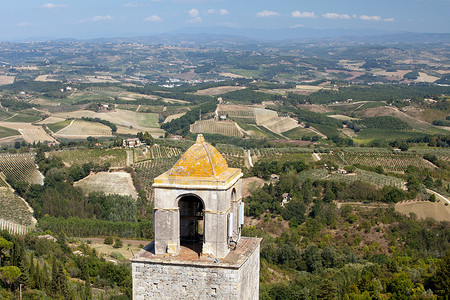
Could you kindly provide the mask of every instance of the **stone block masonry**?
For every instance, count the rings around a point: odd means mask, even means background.
[[[132,258],[133,280],[133,300],[154,299],[258,299],[259,291],[259,256],[261,238],[242,238],[236,249],[230,252],[228,256],[215,262],[208,260],[195,260],[183,259],[182,255],[175,257],[167,256],[163,257],[152,254],[152,246],[147,247]]]

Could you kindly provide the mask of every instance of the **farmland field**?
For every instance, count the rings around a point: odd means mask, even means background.
[[[236,137],[242,137],[243,135],[241,131],[237,127],[235,122],[225,121],[220,121],[220,122],[212,120],[205,120],[201,121],[196,121],[191,127],[191,132],[196,133],[202,133],[219,134],[227,136]]]
[[[184,113],[174,114],[175,115],[170,115],[165,119],[163,123],[167,123],[175,119],[177,119],[185,115],[186,113],[185,111]]]
[[[118,167],[122,168],[126,166],[127,155],[125,150],[119,149],[84,149],[80,150],[76,150],[58,151],[49,152],[49,155],[57,156],[61,157],[64,163],[68,165],[72,165],[76,164],[80,165],[91,162],[98,164],[104,164],[108,162],[111,164],[111,167]]]
[[[0,85],[6,85],[14,83],[15,77],[16,76],[10,76],[0,75]]]
[[[159,158],[138,163],[134,164],[135,171],[144,188],[146,192],[148,197],[151,197],[152,193],[152,186],[154,178],[173,167],[180,157],[175,156],[170,158]]]
[[[116,194],[124,196],[130,196],[134,198],[132,199],[137,199],[137,193],[135,188],[130,174],[126,172],[100,172],[96,174],[92,174],[81,180],[73,183],[75,187],[80,187],[86,195],[95,192],[102,192],[108,195],[112,194]]]
[[[0,138],[3,138],[11,136],[20,135],[20,132],[16,130],[8,128],[2,127],[0,127]]]
[[[4,121],[11,122],[17,122],[32,123],[41,120],[41,118],[37,116],[27,114],[19,113]]]
[[[34,184],[43,184],[43,175],[39,171],[35,162],[35,155],[32,153],[26,153],[22,154],[0,154],[0,170],[6,177],[10,177],[15,180],[20,181],[25,181]]]
[[[62,120],[62,121],[55,123],[47,124],[48,129],[49,129],[54,133],[59,131],[68,126],[72,123],[72,120],[63,120],[59,118],[53,117],[51,117],[43,121],[45,121],[49,119],[52,119],[48,121],[57,120]]]
[[[285,136],[291,139],[300,139],[304,136],[310,136],[310,137],[314,136],[318,136],[318,134],[312,130],[308,128],[297,127],[292,129],[291,129],[282,133]]]
[[[117,125],[121,125],[126,127],[130,127],[138,129],[140,131],[146,130],[146,128],[159,128],[158,119],[158,115],[151,113],[140,113],[132,111],[126,110],[116,109],[118,110],[105,113],[97,113],[92,111],[84,110],[77,111],[71,112],[60,112],[52,114],[52,116],[63,118],[65,119],[70,118],[76,118],[80,119],[82,117],[98,118],[109,121]]]
[[[31,125],[30,123],[14,122],[0,122],[0,128],[3,127],[19,131],[25,141],[29,143],[51,141],[56,142],[54,138],[47,134],[44,129],[40,126]]]
[[[403,214],[408,215],[413,212],[417,217],[423,219],[432,218],[438,221],[446,221],[450,222],[450,206],[445,206],[443,201],[439,202],[417,201],[403,201],[395,205],[395,210]]]
[[[256,126],[256,125],[240,122],[237,124],[245,131],[254,138],[267,138],[273,136],[268,134],[267,133]]]
[[[215,87],[202,90],[198,90],[195,94],[200,95],[208,95],[212,96],[216,95],[223,94],[234,91],[238,90],[245,89],[245,87],[235,86],[221,86],[219,87]]]
[[[163,158],[179,157],[181,154],[181,149],[172,147],[162,146],[156,144],[150,147],[143,147],[135,148],[133,149],[134,157],[134,161],[137,162],[150,159]]]
[[[111,128],[103,124],[99,123],[80,120],[72,120],[69,125],[56,132],[57,135],[66,136],[111,136]]]
[[[8,188],[0,188],[0,219],[2,219],[16,223],[21,225],[28,226],[34,225],[35,221],[33,217],[33,211],[24,200]]]
[[[302,172],[299,174],[302,181],[307,179],[316,180],[320,179],[336,181],[340,181],[350,183],[354,181],[362,181],[370,183],[380,188],[384,186],[392,186],[396,187],[400,189],[406,190],[406,183],[402,180],[398,178],[358,169],[357,169],[355,173],[348,174],[332,173],[330,174],[327,170],[322,168],[323,169],[313,169]]]
[[[279,117],[277,112],[270,110],[265,109],[255,108],[254,111],[256,118],[256,123],[261,126],[263,126],[274,132],[279,134],[283,132],[288,131],[295,128],[300,126],[297,121],[288,117]]]
[[[379,166],[383,167],[383,169],[392,172],[403,172],[410,165],[416,166],[421,169],[434,169],[436,168],[433,164],[419,156],[412,154],[389,154],[367,153],[344,153],[343,157],[345,160],[345,164],[351,165],[358,164],[376,167]]]

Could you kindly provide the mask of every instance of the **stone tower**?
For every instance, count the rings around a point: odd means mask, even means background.
[[[212,146],[204,141],[203,135],[198,135],[196,143],[188,149],[171,169],[155,178],[153,186],[155,192],[154,227],[155,240],[132,258],[133,288],[133,299],[140,299],[258,299],[259,291],[259,251],[261,239],[241,237],[241,228],[244,222],[244,204],[241,197],[242,189],[242,173],[240,169],[229,168],[223,156]]]

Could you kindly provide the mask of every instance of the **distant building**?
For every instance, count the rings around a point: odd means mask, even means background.
[[[129,139],[123,140],[123,146],[132,148],[133,147],[137,147],[141,145],[142,144],[140,140],[138,139],[140,138],[133,138]]]

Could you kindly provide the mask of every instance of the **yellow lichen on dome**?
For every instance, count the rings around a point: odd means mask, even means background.
[[[187,150],[170,171],[169,177],[183,176],[184,177],[215,177],[219,175],[224,171],[228,169],[228,165],[223,157],[216,148],[207,143],[202,135],[200,133],[197,137],[196,143]]]

